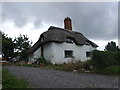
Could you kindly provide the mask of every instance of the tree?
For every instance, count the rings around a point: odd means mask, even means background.
[[[32,44],[32,42],[28,40],[30,39],[26,36],[28,35],[21,35],[21,34],[16,38],[14,39],[15,45],[15,51],[16,55],[20,56],[22,60],[23,59],[27,59],[28,58],[27,51],[31,46]]]
[[[13,57],[14,55],[14,47],[15,45],[12,39],[13,38],[8,37],[5,33],[2,33],[2,53],[5,55],[3,57],[7,59],[5,60],[9,60],[9,57]]]
[[[2,52],[2,32],[0,30],[0,55]]]
[[[107,42],[109,43],[105,46],[105,50],[108,51],[117,51],[118,50],[118,46],[116,46],[116,43],[112,41],[111,42]]]

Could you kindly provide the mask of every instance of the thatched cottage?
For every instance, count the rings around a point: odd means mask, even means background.
[[[82,61],[90,59],[91,53],[95,48],[96,50],[96,47],[98,47],[95,43],[86,38],[82,33],[76,32],[72,30],[72,23],[70,18],[68,17],[64,19],[64,28],[61,28],[52,26],[48,29],[49,30],[41,34],[39,39],[29,50],[29,60],[43,56],[45,59],[54,64],[57,63],[55,64],[60,64],[67,63],[73,61],[77,61],[81,60]]]

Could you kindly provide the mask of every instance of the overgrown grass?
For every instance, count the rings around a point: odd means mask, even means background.
[[[87,60],[83,62],[80,61],[75,63],[61,64],[56,64],[54,65],[50,63],[42,64],[26,64],[28,63],[24,64],[12,64],[14,65],[21,66],[32,67],[47,68],[52,69],[65,71],[69,72],[76,71],[80,73],[87,73],[85,72],[90,73],[98,74],[113,75],[120,75],[120,66],[116,65],[109,66],[105,68],[101,67],[102,68],[97,68],[96,66],[96,62],[95,64],[94,60]],[[92,69],[91,67],[92,65]]]
[[[39,65],[35,64],[18,64],[18,66],[22,66],[31,67],[39,67]]]
[[[112,66],[111,66],[104,68],[94,70],[94,72],[101,74],[114,75],[120,75],[120,66],[116,65]]]
[[[3,69],[2,72],[2,85],[3,89],[10,88],[24,88],[22,89],[27,88],[28,88],[28,82],[24,79],[19,79],[12,75],[12,73],[11,75],[7,69]]]
[[[106,68],[99,68],[99,69],[94,67],[94,63],[92,60],[87,60],[89,61],[81,62],[73,63],[58,65],[59,64],[52,65],[54,64],[49,64],[45,65],[45,67],[50,68],[57,70],[67,71],[70,72],[76,70],[78,71],[76,72],[85,73],[87,72],[85,71],[89,71],[89,73],[99,74],[110,75],[116,75],[114,76],[119,75],[120,75],[120,66],[118,65],[110,66]],[[93,66],[92,68],[89,67]]]
[[[83,65],[82,66],[83,63],[79,61],[80,62],[75,63],[61,64],[54,64],[56,65],[50,64],[46,64],[45,67],[50,68],[57,70],[67,71],[70,72],[74,70],[78,70],[77,71],[81,70],[81,69]]]
[[[49,64],[45,66],[48,68],[51,68],[57,70],[70,71],[74,70],[74,65],[70,64],[61,64],[63,65],[58,64],[52,65],[53,64]]]
[[[8,63],[4,62],[6,63],[2,63],[2,66],[10,66],[14,64],[12,63],[6,62]]]

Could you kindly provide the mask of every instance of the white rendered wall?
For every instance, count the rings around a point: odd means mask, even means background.
[[[81,60],[82,61],[86,61],[84,60],[91,59],[86,57],[86,52],[90,52],[96,48],[91,47],[93,46],[82,45],[84,46],[77,45],[73,43],[74,44],[68,43],[64,42],[66,43],[60,43],[50,42],[52,43],[45,44],[44,47],[44,55],[45,59],[51,62],[52,63],[54,63],[61,64],[65,62],[66,63],[71,62],[71,60],[77,61]],[[74,59],[72,58],[65,58],[65,54],[64,51],[66,50],[72,50],[73,52]]]
[[[34,58],[37,58],[41,56],[41,47],[37,49],[34,53]]]
[[[37,49],[34,53],[29,55],[29,61],[31,61],[35,59],[36,58],[37,58],[41,56],[41,47]]]
[[[90,52],[95,49],[96,48],[94,48],[90,45],[91,46],[86,45],[80,46],[81,45],[77,45],[74,43],[70,44],[72,43],[65,43],[67,42],[61,43],[49,42],[51,43],[44,44],[43,48],[43,52],[44,58],[48,61],[49,61],[54,64],[56,63],[57,64],[63,64],[64,62],[67,63],[73,61],[71,60],[77,61],[82,60],[80,61],[84,61],[91,58],[87,57],[86,56],[86,52]],[[34,54],[29,57],[30,59],[28,60],[31,60],[35,58],[37,58],[41,56],[41,47],[33,53]],[[65,58],[65,50],[72,50],[73,52],[73,54],[74,58]]]
[[[43,49],[43,55],[46,60],[51,62],[54,63],[54,57],[58,54],[54,54],[55,50],[54,52],[55,48],[54,50],[55,46],[54,48],[54,43],[46,43],[48,44],[44,44]]]

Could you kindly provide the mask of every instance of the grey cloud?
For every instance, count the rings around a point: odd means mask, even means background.
[[[120,41],[120,1],[118,4],[118,37]],[[119,44],[120,46],[120,43]]]
[[[2,8],[3,6],[2,10],[3,10],[2,16],[3,20],[3,24],[6,20],[10,20],[13,21],[16,26],[21,27],[27,24],[27,20],[26,13],[25,13],[23,9],[22,11],[22,6],[18,5],[20,4],[8,3],[3,3]]]
[[[78,31],[82,33],[86,36],[92,39],[101,40],[107,40],[116,39],[117,37],[118,30],[117,27],[118,23],[117,22],[117,3],[112,3],[114,2],[108,3],[109,2],[100,3],[96,2],[96,3],[89,2],[85,3],[80,2],[80,3],[73,2],[55,3],[49,2],[51,3],[42,3],[38,2],[32,3],[28,2],[24,3],[26,2],[22,3],[3,3],[3,21],[7,20],[8,19],[14,21],[15,25],[21,27],[25,25],[29,22],[33,22],[35,28],[41,28],[42,26],[42,22],[44,22],[53,24],[57,25],[56,24],[61,27],[63,27],[63,22],[64,18],[68,16],[71,17],[73,26],[73,30],[74,30]]]
[[[43,26],[42,21],[41,19],[38,19],[34,21],[34,27],[37,28],[41,28]]]
[[[2,3],[0,1],[0,28],[2,24]]]
[[[21,18],[19,19],[15,19],[14,21],[16,26],[21,27],[26,25],[27,23],[26,19]]]
[[[117,11],[116,7],[111,6],[115,3],[101,3],[95,4],[97,3],[91,4],[93,3],[88,3],[88,5],[89,7],[86,6],[84,8],[83,12],[80,13],[82,13],[79,19],[79,21],[75,22],[74,21],[75,27],[75,29],[80,31],[84,33],[89,37],[93,39],[99,39],[108,40],[112,39],[117,38],[116,35],[114,35],[115,32],[116,34],[118,29],[116,28],[118,24],[117,23]],[[111,14],[114,16],[109,16],[109,12],[111,11],[111,8],[114,8],[114,12],[113,10]],[[91,6],[91,9],[90,7]]]

